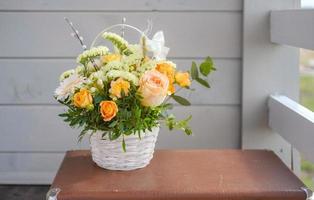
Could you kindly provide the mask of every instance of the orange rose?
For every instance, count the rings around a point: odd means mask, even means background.
[[[75,94],[73,98],[73,102],[76,107],[82,108],[86,108],[90,106],[91,104],[92,106],[93,99],[91,93],[90,94],[89,90],[82,88],[80,91]]]
[[[141,78],[139,82],[139,93],[140,91],[142,98],[143,96],[142,102],[141,102],[143,106],[152,106],[152,107],[160,105],[164,100],[167,95],[168,85],[169,87],[169,81],[167,77],[163,74],[155,70],[151,70],[144,73]]]
[[[104,121],[109,121],[116,116],[117,112],[118,112],[118,108],[115,102],[111,101],[102,101],[100,104],[100,110],[101,116],[102,116]]]
[[[191,85],[190,76],[189,78],[189,73],[187,72],[177,72],[175,75],[175,79],[178,84],[182,87],[187,87]]]
[[[168,78],[169,82],[169,86],[168,91],[170,94],[174,93],[175,90],[173,85],[172,84],[174,83],[175,79],[175,68],[170,63],[166,62],[160,62],[162,63],[158,63],[156,67],[156,70],[163,74],[165,74]]]
[[[104,56],[103,56],[101,60],[102,60],[103,63],[107,63],[113,61],[119,61],[121,59],[121,55],[119,54],[109,54]]]
[[[111,87],[109,91],[111,95],[112,98],[121,98],[121,93],[123,89],[124,94],[127,96],[129,91],[130,85],[130,84],[127,80],[126,82],[123,78],[119,78],[115,81],[111,81]]]

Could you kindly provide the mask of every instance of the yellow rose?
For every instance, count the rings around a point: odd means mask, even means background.
[[[102,101],[100,104],[100,110],[101,116],[102,116],[104,121],[109,121],[116,116],[117,112],[118,112],[118,108],[115,102],[111,101]]]
[[[109,54],[107,55],[106,55],[102,57],[102,61],[103,63],[107,63],[113,61],[119,61],[121,59],[121,55],[119,54]]]
[[[127,80],[126,82],[123,78],[119,78],[115,81],[111,81],[111,87],[109,91],[111,95],[112,98],[118,97],[116,98],[121,98],[121,92],[123,91],[126,96],[127,96],[129,91],[130,85],[130,84]]]
[[[76,107],[82,108],[86,108],[91,105],[92,105],[93,99],[91,93],[90,94],[89,90],[82,88],[79,92],[75,93],[74,97],[73,98],[73,102]]]
[[[165,74],[168,78],[169,82],[169,86],[168,91],[170,94],[174,93],[175,89],[174,91],[174,86],[172,84],[174,83],[175,79],[175,68],[170,64],[166,62],[161,62],[163,63],[158,63],[156,67],[156,70],[163,74]]]
[[[189,73],[187,72],[177,72],[175,75],[175,79],[178,84],[182,87],[187,87],[191,85],[191,81],[189,75]]]
[[[164,100],[167,95],[168,88],[169,84],[169,80],[168,79],[165,75],[161,73],[156,70],[152,70],[144,73],[140,79],[139,84],[139,93],[140,91],[142,98],[143,96],[142,102],[141,102],[143,106],[152,106],[152,107],[160,105]]]
[[[170,84],[168,87],[168,94],[170,95],[174,93],[175,93],[176,89],[174,85],[175,84]]]

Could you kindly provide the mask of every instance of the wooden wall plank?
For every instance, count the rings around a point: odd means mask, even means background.
[[[103,29],[113,24],[121,22],[121,17],[125,16],[130,24],[137,26],[143,30],[146,26],[146,19],[152,19],[154,23],[154,32],[158,30],[164,30],[166,41],[166,46],[172,47],[169,54],[170,57],[205,57],[209,55],[220,58],[223,57],[237,58],[241,57],[241,20],[242,14],[237,12],[199,12],[183,13],[179,12],[171,13],[163,13],[153,12],[149,13],[141,12],[131,13],[133,12],[91,13],[64,13],[60,12],[56,13],[27,13],[2,12],[0,15],[0,22],[1,26],[0,33],[1,36],[0,41],[1,45],[5,47],[0,49],[0,57],[72,57],[77,55],[81,50],[77,41],[69,36],[70,32],[69,28],[62,17],[68,16],[75,24],[79,24],[79,29],[81,33],[85,38],[86,44],[91,44],[92,39]]]
[[[58,151],[56,152],[64,151],[68,149],[74,149],[79,148],[80,144],[77,143],[77,135],[79,131],[72,129],[66,124],[62,120],[58,115],[60,113],[65,109],[60,106],[2,106],[0,109],[0,118],[2,122],[0,122],[2,140],[1,138],[0,151],[12,151],[16,152],[23,151]]]
[[[242,10],[242,0],[171,0],[171,7],[168,0],[104,0],[91,0],[87,1],[83,0],[53,0],[55,1],[47,0],[34,0],[30,1],[20,0],[2,0],[0,3],[0,10],[11,11],[49,11],[53,10],[56,11],[79,11],[83,10],[90,11],[111,11],[115,10],[122,11],[131,11],[129,10],[138,11],[181,11],[208,10],[212,11],[213,10],[238,11]]]
[[[64,108],[60,106],[0,106],[0,124],[1,130],[0,151],[19,152],[27,151],[50,152],[59,152],[88,146],[87,142],[77,145],[77,136],[80,130],[72,129],[57,116]],[[195,135],[188,138],[183,133],[176,131],[169,133],[166,130],[161,132],[158,144],[163,148],[238,148],[240,143],[239,127],[240,123],[239,115],[240,116],[239,106],[200,106],[182,107],[175,107],[174,112],[179,119],[189,115],[193,115],[192,126]]]
[[[197,149],[201,148],[218,149],[240,148],[240,117],[239,106],[227,106],[223,107],[217,106],[209,107],[211,106],[193,106],[189,107],[175,107],[174,112],[179,119],[192,114],[191,126],[193,131],[193,136],[188,136],[184,135],[181,131],[170,131],[166,128],[162,128],[158,137],[157,144],[157,148],[168,149]]]
[[[58,104],[53,97],[53,93],[58,84],[58,77],[63,71],[75,67],[75,58],[71,59],[60,59],[56,60],[52,59],[15,59],[0,59],[0,68],[2,73],[0,75],[0,89],[3,93],[0,97],[0,104],[8,104],[12,105],[17,104]],[[193,104],[211,105],[214,104],[240,104],[241,80],[241,62],[237,59],[215,59],[217,70],[209,79],[212,86],[210,90],[195,84],[197,90],[194,92],[188,92],[182,91],[181,94],[190,98]],[[173,61],[177,63],[177,68],[183,70],[188,70],[191,64],[191,59],[174,59]],[[201,60],[195,60],[199,62]]]
[[[15,183],[24,184],[51,184],[52,181],[64,157],[64,153],[24,153],[20,152],[18,153],[0,153],[0,184],[17,184]]]

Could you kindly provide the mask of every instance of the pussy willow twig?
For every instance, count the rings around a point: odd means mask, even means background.
[[[126,18],[124,16],[122,19],[122,24],[121,33],[121,37],[124,38],[125,32],[125,26],[124,26],[126,22]]]
[[[66,18],[64,18],[67,23],[68,23],[70,27],[73,32],[71,35],[77,39],[80,43],[81,47],[82,47],[83,51],[87,50],[87,46],[83,43],[83,37],[79,35],[79,31],[75,28],[73,24],[69,19],[65,17]],[[91,59],[91,61],[93,65],[93,66],[97,72],[98,67],[94,60],[95,59]],[[86,72],[86,66],[84,66],[85,70]]]

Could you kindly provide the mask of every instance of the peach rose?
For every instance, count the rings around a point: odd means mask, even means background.
[[[122,78],[118,78],[117,80],[113,81],[111,81],[111,87],[109,91],[111,95],[112,98],[121,98],[121,93],[123,89],[124,94],[127,96],[129,91],[130,85],[131,84],[127,81],[126,81]]]
[[[143,96],[142,102],[141,102],[143,106],[152,106],[152,107],[160,105],[164,100],[167,95],[168,85],[169,87],[169,81],[166,75],[165,75],[161,73],[156,70],[152,70],[144,73],[141,78],[139,82],[139,93],[140,91],[142,98]]]
[[[189,73],[187,72],[177,72],[175,75],[175,79],[178,84],[182,87],[187,87],[191,85],[191,81],[189,75]]]
[[[117,112],[118,112],[118,108],[115,102],[111,101],[101,101],[100,106],[100,110],[101,116],[102,116],[104,121],[109,121],[116,116]]]
[[[90,94],[89,90],[82,88],[79,92],[75,93],[74,97],[73,98],[73,102],[76,107],[82,108],[86,108],[91,105],[92,105],[93,99],[91,93]]]
[[[163,74],[165,74],[168,78],[169,82],[168,91],[170,94],[173,94],[175,91],[174,85],[173,84],[175,80],[175,68],[170,64],[166,62],[160,62],[162,63],[158,63],[156,67],[156,70]]]

